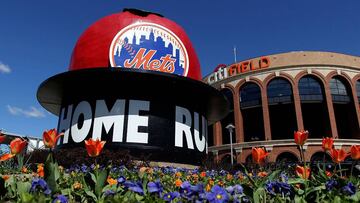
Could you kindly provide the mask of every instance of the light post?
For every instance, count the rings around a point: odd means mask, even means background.
[[[230,124],[225,127],[229,132],[230,137],[230,141],[231,157],[231,165],[233,165],[233,147],[232,143],[233,145],[232,139],[232,135],[233,131],[235,128],[235,126],[234,125],[230,123]]]

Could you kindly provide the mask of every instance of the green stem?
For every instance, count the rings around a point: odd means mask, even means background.
[[[352,159],[351,171],[350,178],[352,178],[353,174],[353,170],[355,161],[353,160]]]
[[[325,162],[326,154],[326,149],[323,156],[323,170],[326,174],[326,166]]]
[[[250,177],[248,172],[245,166],[241,163],[240,164],[240,165],[243,169],[247,176],[251,184],[255,187],[257,187],[256,183],[255,182],[252,178],[253,177]]]
[[[304,173],[305,177],[304,179],[305,183],[305,187],[304,189],[305,195],[307,190],[308,185],[308,181],[306,177],[307,177],[307,167],[304,154],[303,146],[301,144],[300,149],[302,157],[302,159],[304,167]]]
[[[338,163],[341,177],[342,177],[341,165],[342,164]]]

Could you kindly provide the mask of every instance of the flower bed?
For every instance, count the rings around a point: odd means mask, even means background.
[[[268,154],[263,148],[254,148],[252,153],[254,165],[250,167],[239,166],[239,170],[226,171],[202,168],[192,169],[169,167],[151,167],[140,163],[129,166],[110,164],[102,165],[97,163],[97,159],[105,143],[90,139],[86,143],[88,155],[92,157],[93,164],[89,165],[81,164],[66,168],[58,165],[51,150],[54,146],[58,136],[56,132],[48,132],[49,136],[44,136],[46,146],[50,149],[46,161],[32,170],[28,166],[23,164],[22,153],[23,143],[18,140],[10,144],[11,154],[1,156],[0,177],[0,197],[2,201],[35,202],[360,202],[360,179],[352,174],[352,170],[341,170],[339,166],[347,152],[333,149],[330,139],[324,139],[323,147],[333,158],[333,171],[326,171],[323,164],[309,166],[310,163],[294,164],[286,168],[275,170],[264,163]],[[301,149],[307,138],[306,132],[296,132],[295,141]],[[359,146],[353,146],[350,151],[354,161],[359,158],[360,150]],[[302,158],[304,151],[300,151]]]

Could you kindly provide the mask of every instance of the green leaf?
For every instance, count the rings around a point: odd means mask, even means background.
[[[313,187],[307,191],[307,194],[309,194],[315,191],[319,191],[324,190],[326,189],[325,185],[319,185],[321,186]]]
[[[360,202],[360,191],[357,192],[348,199],[350,199],[354,201],[355,202]]]
[[[28,193],[30,191],[31,185],[29,182],[24,182],[18,181],[17,184],[17,192],[20,196],[22,193]]]
[[[20,197],[21,201],[21,202],[25,203],[29,203],[33,201],[34,197],[32,194],[28,193],[22,193]]]
[[[57,180],[59,179],[60,175],[60,173],[58,169],[58,164],[55,162],[54,161],[51,152],[48,156],[44,166],[45,179],[50,188],[53,192],[56,192],[57,190]]]
[[[294,199],[295,203],[307,203],[307,201],[301,196],[296,195]]]
[[[144,197],[138,194],[135,194],[135,199],[139,202],[141,202],[144,198]]]
[[[97,179],[95,175],[96,174],[90,173],[91,178],[95,184],[97,183]]]
[[[105,185],[108,175],[108,170],[106,169],[105,169],[101,170],[102,171],[96,173],[97,175],[96,179],[95,192],[98,198],[99,197],[100,197],[102,193],[102,190]]]
[[[85,190],[85,192],[88,196],[92,197],[94,201],[97,201],[98,199],[95,194],[91,191],[89,190]]]
[[[339,196],[335,196],[333,203],[342,203],[342,201],[340,197]]]
[[[255,203],[266,202],[266,192],[264,188],[261,187],[257,189],[254,194],[253,197]]]
[[[282,171],[281,170],[277,170],[273,172],[267,177],[267,180],[274,180],[275,177],[279,175],[278,174]]]
[[[61,194],[66,195],[70,195],[71,193],[71,189],[69,188],[65,188],[67,189],[62,189],[61,192]]]

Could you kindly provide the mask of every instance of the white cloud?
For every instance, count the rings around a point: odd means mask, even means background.
[[[7,108],[10,114],[15,115],[23,115],[27,117],[40,118],[44,117],[46,116],[44,112],[43,111],[38,109],[34,107],[30,107],[29,111],[18,107],[7,105]]]
[[[0,61],[0,73],[10,73],[11,72],[11,68],[7,65],[3,63]]]

